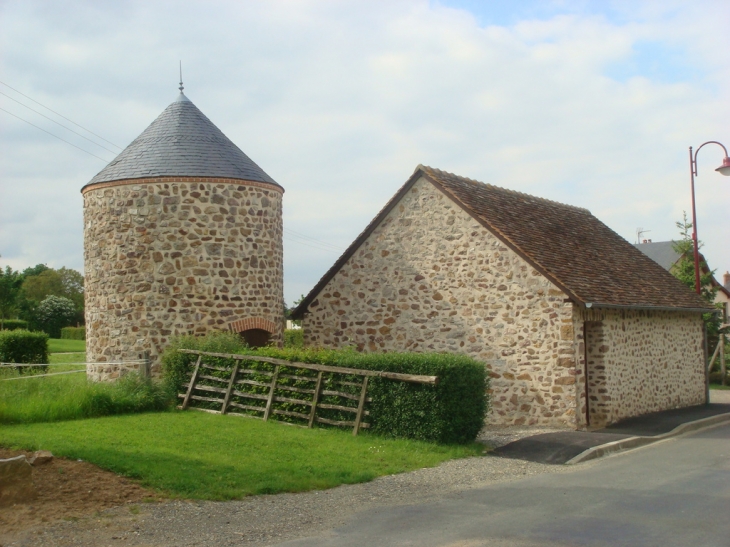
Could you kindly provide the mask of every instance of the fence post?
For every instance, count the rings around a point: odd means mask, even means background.
[[[141,377],[145,379],[149,379],[151,375],[151,371],[150,352],[145,350],[144,354],[144,361],[141,366],[142,370]]]

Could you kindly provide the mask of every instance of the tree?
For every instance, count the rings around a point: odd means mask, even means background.
[[[694,246],[691,233],[693,227],[692,223],[688,220],[686,212],[683,212],[683,220],[676,222],[676,226],[680,231],[681,239],[673,242],[673,249],[682,256],[677,263],[672,267],[671,273],[694,291],[696,290],[696,284],[694,258]],[[715,298],[718,289],[712,285],[714,271],[711,271],[702,257],[700,257],[700,282],[701,290],[700,295],[710,303],[714,303]],[[702,243],[698,241],[698,246],[702,248]]]
[[[24,318],[33,324],[37,307],[43,300],[52,295],[69,299],[73,302],[76,313],[74,323],[81,323],[84,319],[84,278],[79,272],[63,267],[57,270],[40,265],[26,271],[41,271],[37,274],[25,277],[19,301],[19,307]]]
[[[4,326],[4,320],[14,317],[18,311],[18,298],[23,280],[22,276],[19,272],[12,270],[11,266],[6,266],[5,270],[0,269],[0,331]]]
[[[73,321],[76,316],[76,310],[73,302],[67,298],[53,295],[49,295],[38,306],[35,311],[35,319],[38,326],[52,338],[60,338],[62,328],[73,324]]]
[[[691,289],[696,292],[696,283],[694,259],[694,245],[691,234],[693,225],[687,218],[687,214],[683,210],[683,220],[675,223],[680,232],[681,239],[673,242],[673,249],[682,256],[671,269],[671,273]],[[721,305],[714,304],[718,288],[713,283],[714,270],[710,270],[703,258],[700,255],[700,296],[710,303],[721,309]],[[711,352],[719,341],[719,330],[721,323],[721,315],[716,313],[703,314],[703,319],[707,330],[708,344]],[[698,241],[698,247],[702,248],[702,243]]]

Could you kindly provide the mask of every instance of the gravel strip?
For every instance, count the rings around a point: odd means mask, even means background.
[[[138,504],[115,508],[75,522],[65,522],[24,532],[1,547],[132,546],[263,546],[318,534],[344,523],[357,512],[368,509],[420,503],[445,497],[458,491],[487,486],[494,483],[515,480],[543,473],[570,472],[569,468],[487,456],[445,462],[436,468],[426,468],[408,473],[383,477],[368,483],[341,486],[330,490],[250,497],[240,501],[222,502],[173,501],[151,504]],[[480,435],[480,440],[491,446],[499,446],[511,439],[537,434],[535,428],[491,428]]]

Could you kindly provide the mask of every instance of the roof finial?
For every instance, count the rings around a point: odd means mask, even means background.
[[[183,87],[182,75],[181,60],[180,63],[180,85],[179,89],[181,93],[183,93],[184,85]]]

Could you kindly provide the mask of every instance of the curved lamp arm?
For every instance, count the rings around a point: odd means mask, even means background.
[[[730,157],[728,157],[728,152],[726,147],[721,143],[717,141],[707,141],[698,147],[692,155],[692,147],[690,147],[690,155],[692,172],[694,176],[698,176],[697,167],[697,154],[701,148],[708,144],[718,144],[723,150],[725,155],[723,159],[722,165],[714,170],[725,176],[730,176]]]

